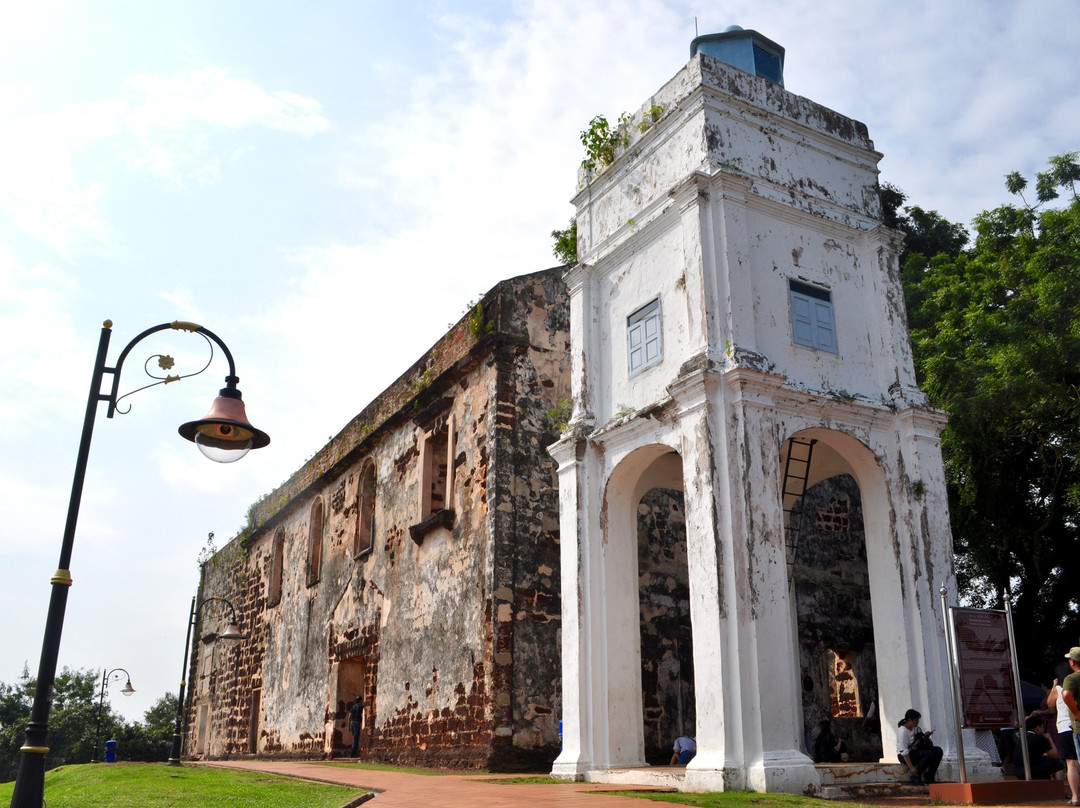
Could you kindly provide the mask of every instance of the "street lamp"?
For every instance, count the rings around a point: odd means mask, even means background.
[[[189,615],[189,619],[185,641],[182,672],[178,695],[178,703],[172,750],[168,762],[171,766],[181,766],[185,690],[188,673],[188,655],[191,644],[191,637],[198,612],[202,607],[211,602],[222,602],[229,607],[231,616],[229,624],[225,631],[216,635],[216,639],[234,640],[242,640],[243,636],[237,624],[236,611],[232,603],[225,598],[216,596],[209,597],[197,603],[197,596],[193,596]]]
[[[130,675],[124,668],[117,668],[107,672],[103,671],[99,702],[99,707],[95,729],[95,736],[91,762],[96,764],[100,738],[100,729],[103,713],[103,701],[109,680],[118,681],[121,673],[127,677],[126,685],[119,691],[125,696],[129,697],[135,693],[130,680]]]
[[[159,354],[148,357],[143,370],[155,381],[131,392],[197,375],[209,368],[217,344],[229,364],[225,384],[205,418],[181,425],[180,434],[198,445],[203,454],[221,463],[241,458],[251,449],[266,446],[270,441],[268,435],[252,426],[247,420],[231,353],[218,336],[197,324],[179,321],[157,325],[142,332],[123,349],[114,367],[106,367],[106,359],[112,325],[107,319],[101,330],[79,446],[58,567],[51,579],[52,588],[30,721],[26,729],[26,740],[21,750],[11,808],[41,808],[43,801],[45,762],[49,712],[68,592],[71,585],[70,561],[97,406],[102,400],[108,403],[107,417],[113,417],[119,401],[131,393],[117,397],[123,363],[133,347],[151,334],[168,329],[198,334],[206,340],[210,350],[210,357],[202,369],[185,375],[167,375],[174,363],[172,357]],[[112,374],[111,391],[101,392],[104,374]],[[150,370],[150,361],[156,358],[158,367],[167,374],[157,375]]]

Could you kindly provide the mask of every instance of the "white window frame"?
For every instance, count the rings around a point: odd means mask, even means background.
[[[795,344],[835,354],[838,353],[836,328],[833,304],[831,298],[832,291],[793,280],[789,280],[789,295],[791,311],[792,339]]]
[[[662,336],[660,302],[659,297],[655,299],[633,312],[627,319],[627,358],[629,375],[633,376],[661,362],[662,358]]]

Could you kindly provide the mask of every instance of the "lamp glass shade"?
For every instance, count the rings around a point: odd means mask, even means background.
[[[233,462],[243,457],[253,448],[260,448],[269,444],[269,436],[251,425],[247,419],[245,407],[238,390],[226,389],[215,400],[206,416],[199,420],[183,424],[178,430],[181,436],[196,443],[201,453],[209,459],[221,463]]]
[[[243,639],[243,635],[238,627],[235,623],[230,623],[228,627],[219,636],[220,639],[235,640]]]
[[[128,680],[125,685],[120,691],[123,695],[128,696],[133,695],[136,691],[132,686],[130,680]]]
[[[223,431],[227,433],[233,429],[230,425],[220,424],[200,428],[196,433],[194,441],[200,452],[206,457],[214,462],[223,463],[235,462],[245,456],[250,450],[252,446],[252,441],[250,437],[245,440],[237,440],[218,436],[217,431]],[[210,435],[206,433],[213,430]]]

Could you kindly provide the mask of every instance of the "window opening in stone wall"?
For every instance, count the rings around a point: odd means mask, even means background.
[[[445,430],[438,433],[432,434],[426,439],[425,454],[425,464],[423,486],[425,497],[421,515],[421,519],[426,518],[437,511],[444,509],[446,504],[447,476],[449,465],[449,461],[447,457],[448,437]]]
[[[829,668],[830,678],[830,701],[832,716],[836,718],[856,718],[862,716],[857,679],[855,669],[858,654],[852,651],[830,650]]]
[[[627,345],[629,374],[633,375],[660,362],[662,355],[661,324],[659,302],[657,298],[631,314],[627,320]]]
[[[409,527],[410,535],[419,544],[429,532],[437,527],[452,528],[455,516],[452,506],[454,475],[453,459],[455,448],[455,420],[453,414],[448,413],[437,418],[421,439],[419,494],[419,523]]]
[[[271,550],[271,559],[267,600],[270,607],[280,602],[282,592],[284,545],[284,530],[279,530],[275,535]]]
[[[831,291],[795,281],[789,279],[789,293],[791,310],[793,343],[832,353],[837,353],[837,343]]]
[[[819,529],[832,533],[846,534],[850,532],[850,520],[851,502],[847,494],[842,493],[831,497],[827,508],[818,509],[816,522]]]
[[[323,542],[324,526],[324,509],[322,499],[318,497],[312,507],[309,522],[308,550],[307,569],[307,585],[311,586],[317,583],[320,578],[321,559]]]
[[[376,479],[374,463],[369,462],[362,471],[359,485],[358,497],[359,501],[357,518],[358,520],[356,538],[354,544],[354,556],[358,557],[368,554],[374,549],[375,537],[375,507]]]

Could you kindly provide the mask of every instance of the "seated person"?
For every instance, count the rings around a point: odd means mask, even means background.
[[[696,742],[693,737],[685,736],[681,736],[675,740],[673,748],[673,754],[669,765],[686,765],[696,754]]]
[[[833,734],[828,720],[822,720],[819,725],[819,730],[814,743],[813,757],[815,763],[835,763],[846,762],[848,758],[846,745],[843,740],[839,739]]]
[[[1041,715],[1031,715],[1026,722],[1026,734],[1032,779],[1064,779],[1065,764],[1047,734],[1043,720]],[[1018,748],[1013,757],[1013,767],[1016,777],[1023,779],[1024,773],[1022,752]]]
[[[899,761],[908,767],[911,781],[916,784],[929,784],[934,782],[943,753],[941,748],[933,745],[929,736],[933,733],[923,733],[918,727],[922,714],[913,709],[908,709],[899,724],[896,732],[897,740],[897,754]]]

